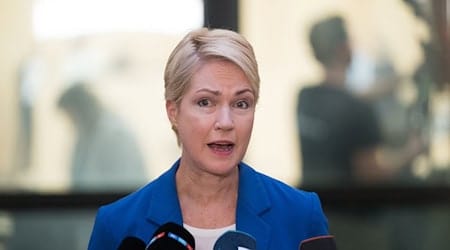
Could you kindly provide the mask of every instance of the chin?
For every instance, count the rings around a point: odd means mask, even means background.
[[[234,171],[237,167],[239,163],[239,161],[238,161],[232,160],[234,161],[224,161],[216,162],[210,165],[211,172],[212,172],[217,175],[224,176],[228,175]]]

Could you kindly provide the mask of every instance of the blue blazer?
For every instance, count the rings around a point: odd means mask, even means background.
[[[291,250],[298,249],[301,241],[308,238],[328,234],[328,227],[327,220],[322,210],[318,196],[314,193],[298,190],[272,178],[257,172],[246,164],[239,163],[239,185],[236,224],[236,229],[250,234],[257,240],[257,250]],[[179,166],[178,160],[169,170],[156,179],[137,191],[117,201],[102,207],[98,211],[88,247],[89,250],[116,250],[123,239],[128,236],[138,237],[147,243],[158,227],[167,222],[174,222],[182,225],[183,221],[175,183],[175,174]]]

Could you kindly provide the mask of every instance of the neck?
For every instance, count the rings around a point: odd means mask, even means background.
[[[344,87],[345,86],[346,78],[346,66],[341,63],[339,64],[330,65],[326,70],[325,77],[325,82],[328,84],[335,86],[340,86]]]
[[[176,174],[176,187],[182,212],[183,222],[189,225],[202,228],[216,228],[228,226],[235,223],[238,192],[239,172],[237,166],[232,173],[226,176],[218,176],[198,170],[186,165],[181,164]]]
[[[239,171],[237,167],[230,175],[224,176],[217,176],[204,172],[196,171],[185,165],[180,164],[180,166],[176,174],[177,191],[180,199],[185,199],[193,201],[204,206],[215,203],[228,202],[232,199],[233,201],[237,196],[239,176]]]

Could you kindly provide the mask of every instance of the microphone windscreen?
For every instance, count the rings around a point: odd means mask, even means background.
[[[128,237],[124,238],[118,248],[118,250],[145,250],[146,245],[145,244],[143,241],[138,238],[134,237]]]
[[[254,237],[247,233],[239,231],[227,231],[218,238],[214,245],[214,246],[213,250],[236,250],[240,247],[246,248],[250,250],[256,250],[256,240]]]
[[[326,235],[324,236],[320,236],[303,240],[300,244],[300,250],[335,250],[337,249],[335,241],[334,236],[330,235]]]
[[[191,250],[195,249],[195,242],[194,238],[191,233],[190,233],[182,226],[172,222],[168,222],[157,229],[153,235],[151,240],[149,244],[147,245],[146,250],[160,250],[164,249],[164,250],[168,249],[175,250],[187,250],[185,249]]]

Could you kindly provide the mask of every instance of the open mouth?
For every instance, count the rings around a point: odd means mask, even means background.
[[[211,143],[207,144],[209,148],[210,148],[215,151],[222,152],[229,152],[233,149],[234,145],[233,143]]]

